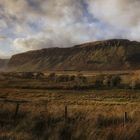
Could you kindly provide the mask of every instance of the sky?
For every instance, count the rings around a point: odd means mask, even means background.
[[[9,58],[11,55],[31,50],[54,47],[70,47],[74,45],[79,44],[86,42],[92,41],[109,39],[118,38],[140,41],[140,0],[0,0],[0,58]]]

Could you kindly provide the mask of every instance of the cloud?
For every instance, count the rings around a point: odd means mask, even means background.
[[[140,17],[139,12],[140,14],[140,7],[139,9],[140,3],[140,1],[138,0],[105,0],[107,1],[101,0],[88,0],[89,10],[95,17],[104,22],[108,24],[110,24],[110,26],[114,26],[114,28],[116,28],[124,30],[124,37],[126,37],[130,39],[133,39],[140,40],[140,35],[139,37],[140,31]]]
[[[81,32],[85,30],[88,27],[84,27],[82,22],[81,24],[83,25],[78,25],[76,24],[79,23],[83,20],[84,22],[83,13],[83,9],[82,0],[76,0],[78,1],[72,0],[58,0],[52,0],[39,0],[41,1],[35,0],[23,0],[25,1],[17,0],[0,0],[0,4],[2,8],[0,14],[2,17],[5,24],[9,27],[8,32],[13,37],[14,35],[13,46],[16,47],[12,49],[14,49],[23,51],[27,50],[40,48],[47,47],[54,47],[59,45],[62,46],[67,45],[65,46],[70,46],[75,42],[80,42],[83,40],[79,41],[79,36]],[[75,32],[74,29],[79,33],[78,37],[74,35]],[[78,31],[77,30],[78,28],[80,30]],[[81,26],[83,26],[82,30]]]
[[[10,49],[13,48],[13,52],[20,52],[37,49],[40,49],[48,47],[69,47],[81,43],[88,41],[92,41],[104,39],[115,38],[124,38],[132,40],[136,40],[140,41],[140,15],[139,17],[140,10],[139,6],[140,2],[139,0],[0,0],[0,33],[10,39],[9,45],[9,51],[11,51]]]
[[[99,29],[96,29],[94,26],[96,25],[92,25],[92,27],[86,26],[83,24],[79,23],[74,26],[75,27],[67,26],[63,26],[56,29],[51,27],[48,29],[44,30],[44,32],[40,33],[41,34],[29,36],[25,38],[18,38],[14,40],[13,47],[14,45],[17,49],[18,50],[20,49],[25,51],[26,50],[40,49],[44,48],[57,47],[70,47],[76,44],[77,44],[91,40],[91,39],[94,35],[95,32],[99,32]],[[89,31],[89,28],[93,28],[91,29]],[[89,36],[86,35],[88,34]]]
[[[138,25],[140,21],[140,17],[139,15],[140,11],[139,4],[140,6],[140,1],[138,0],[105,0],[107,1],[101,0],[88,0],[89,2],[89,6],[90,10],[93,14],[94,16],[114,25],[118,25],[118,23],[122,23],[118,26],[128,26],[131,27],[133,25]]]
[[[1,15],[5,20],[6,22],[11,21],[19,23],[23,25],[23,24],[28,22],[29,21],[40,20],[38,19],[47,18],[45,19],[51,21],[55,23],[56,21],[60,23],[65,22],[73,22],[79,20],[79,19],[82,15],[82,8],[81,0],[76,0],[78,1],[72,0],[50,0],[9,0],[1,0],[0,2],[1,8],[2,6]]]

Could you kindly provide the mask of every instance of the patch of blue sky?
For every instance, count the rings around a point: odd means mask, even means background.
[[[31,20],[27,22],[27,24],[33,33],[36,33],[37,31],[37,33],[42,31],[44,28],[44,21],[40,20],[42,19],[38,19],[36,20],[32,20],[31,22]]]

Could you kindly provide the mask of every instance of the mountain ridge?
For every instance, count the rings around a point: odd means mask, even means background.
[[[57,70],[116,70],[139,69],[140,67],[140,42],[125,40],[127,39],[113,39],[109,40],[99,41],[93,42],[89,42],[78,45],[72,46],[74,47],[62,48],[57,47],[53,48],[45,48],[40,50],[36,50],[30,51],[15,55],[13,55],[9,61],[8,65],[9,69],[19,71],[36,71]]]

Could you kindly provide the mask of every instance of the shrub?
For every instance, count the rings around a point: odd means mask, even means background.
[[[110,83],[110,86],[113,87],[118,87],[120,85],[121,81],[121,77],[119,75],[116,75],[112,76]]]
[[[82,74],[79,73],[76,78],[77,78],[78,83],[82,83],[80,84],[85,83],[87,82],[87,78]]]
[[[100,74],[102,75],[97,75],[95,78],[95,87],[97,87],[98,88],[103,86],[104,75]]]
[[[58,76],[56,81],[59,82],[66,82],[70,81],[70,79],[69,75],[62,75]]]
[[[44,73],[39,72],[37,73],[36,73],[35,77],[36,79],[40,79],[44,78]]]
[[[133,90],[140,87],[140,80],[138,79],[133,79],[130,83],[129,85],[132,90],[133,88]]]
[[[132,80],[130,83],[130,88],[134,90],[135,89],[137,84],[135,80]]]
[[[111,79],[110,81],[111,77],[112,76],[108,75],[104,77],[103,84],[105,87],[110,87]]]
[[[48,80],[51,81],[55,81],[56,79],[56,74],[54,73],[50,73],[48,77]]]
[[[70,81],[74,81],[76,77],[77,76],[74,75],[70,76]]]
[[[29,79],[34,78],[34,73],[32,72],[26,72],[22,73],[22,78],[28,78]]]

